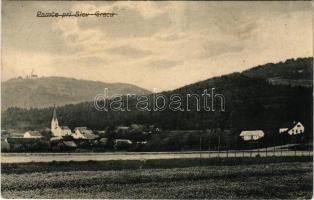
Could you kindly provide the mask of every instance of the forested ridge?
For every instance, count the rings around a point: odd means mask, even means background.
[[[268,64],[256,67],[241,73],[235,73],[213,78],[182,87],[178,89],[160,93],[168,97],[173,94],[178,94],[185,95],[189,93],[201,95],[205,89],[215,88],[215,92],[225,96],[226,107],[224,112],[217,108],[215,111],[196,111],[196,109],[187,112],[175,112],[169,109],[162,111],[140,111],[135,109],[136,99],[130,100],[129,105],[132,111],[99,111],[95,109],[93,102],[86,102],[77,104],[73,104],[57,107],[59,124],[68,126],[73,129],[78,126],[86,126],[94,130],[100,130],[121,125],[129,125],[134,123],[143,124],[153,124],[165,130],[184,129],[207,129],[214,128],[229,129],[234,131],[249,129],[277,130],[283,124],[294,121],[301,121],[306,128],[306,131],[310,136],[312,132],[313,108],[312,87],[295,86],[285,85],[273,85],[268,80],[269,77],[281,77],[287,79],[308,79],[313,76],[312,63],[312,58],[295,59],[275,64]],[[5,129],[11,128],[30,129],[36,129],[50,126],[50,122],[52,114],[52,107],[46,108],[33,108],[29,109],[12,107],[2,112],[2,127]],[[181,102],[185,106],[186,100]]]

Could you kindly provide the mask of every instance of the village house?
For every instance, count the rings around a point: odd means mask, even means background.
[[[71,135],[72,133],[71,129],[69,127],[65,126],[61,126],[60,129],[61,127],[61,135],[64,136]]]
[[[152,134],[157,134],[161,132],[161,130],[157,127],[154,125],[149,125],[148,128],[147,133]]]
[[[131,140],[125,139],[115,139],[114,142],[114,148],[118,150],[128,150],[131,146],[133,144]]]
[[[48,140],[46,140],[44,136],[38,131],[30,131],[30,130],[23,133],[15,132],[10,134],[10,137],[7,138],[5,142],[7,142],[9,145],[10,150],[17,151],[34,150],[45,149],[45,150],[49,149],[50,146]]]
[[[123,144],[121,143],[129,144],[129,145],[133,144],[131,140],[125,139],[115,139],[114,142],[115,145],[118,145],[119,143]]]
[[[131,124],[130,127],[131,131],[130,129],[130,132],[143,132],[147,129],[144,125],[138,124]]]
[[[106,137],[106,135],[107,131],[105,130],[100,130],[96,132],[97,135],[102,138],[105,137]]]
[[[22,132],[13,132],[9,134],[8,138],[23,138],[24,137],[24,133]]]
[[[9,147],[11,143],[11,147],[14,143],[17,143],[21,141],[22,140],[24,140],[24,134],[26,133],[20,132],[13,132],[9,134],[9,136],[4,139],[4,141],[3,145],[6,145],[6,147],[8,143]]]
[[[261,139],[265,135],[263,131],[261,130],[245,130],[247,131],[243,131],[240,133],[240,137],[242,137],[244,141],[257,140]]]
[[[304,133],[305,129],[301,122],[293,122],[293,123],[287,126],[288,127],[281,128],[279,129],[279,133],[282,134],[286,134],[284,133],[291,135],[296,135]]]
[[[119,135],[124,135],[130,132],[131,130],[131,128],[127,126],[119,126],[115,129],[115,133]]]
[[[91,130],[86,127],[77,127],[74,129],[74,133],[72,135],[73,138],[76,139],[77,139],[94,140],[98,138],[99,136],[94,134],[92,130]]]
[[[26,138],[39,139],[43,138],[42,134],[37,131],[28,131],[24,133],[23,138]]]
[[[283,133],[289,130],[287,129],[289,128],[279,128],[279,133]]]
[[[14,132],[10,133],[9,137],[7,138],[12,139],[23,139],[28,138],[26,139],[30,138],[35,139],[39,139],[43,138],[43,135],[38,131],[26,131],[25,133],[21,132]]]

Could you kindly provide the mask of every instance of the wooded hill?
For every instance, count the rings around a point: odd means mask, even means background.
[[[226,104],[225,112],[221,112],[217,108],[215,112],[211,111],[203,111],[199,112],[194,109],[188,112],[174,112],[169,109],[157,112],[139,111],[135,109],[136,100],[130,100],[129,105],[132,111],[125,112],[109,111],[97,111],[94,107],[93,102],[88,102],[63,106],[57,108],[59,124],[68,126],[72,128],[79,126],[87,126],[92,129],[99,130],[120,125],[129,125],[133,123],[144,124],[153,124],[165,130],[184,129],[203,129],[214,128],[229,129],[233,132],[238,132],[245,129],[261,129],[271,131],[276,131],[284,124],[294,121],[301,121],[305,127],[307,136],[311,137],[312,133],[313,109],[312,87],[281,85],[274,85],[267,80],[270,77],[281,77],[287,79],[308,79],[313,77],[312,62],[313,58],[299,58],[301,59],[291,60],[275,64],[268,64],[256,67],[241,73],[235,73],[213,78],[182,87],[175,90],[161,93],[169,97],[173,94],[178,94],[185,95],[189,93],[201,95],[205,89],[215,88],[215,92],[225,96]],[[52,107],[39,109],[37,108],[28,109],[15,107],[11,107],[2,113],[2,128],[12,128],[33,129],[45,127],[49,127],[52,114]],[[185,106],[186,100],[181,103]]]

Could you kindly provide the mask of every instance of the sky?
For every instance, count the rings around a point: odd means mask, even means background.
[[[241,1],[236,2],[228,1],[221,2],[166,1],[153,2],[139,1],[134,2],[126,1],[115,2],[71,1],[5,1],[2,4],[2,82],[16,76],[27,76],[31,71],[40,76],[59,76],[98,81],[131,83],[150,90],[155,88],[159,91],[174,89],[188,84],[229,73],[242,71],[251,67],[271,62],[279,62],[291,58],[312,56],[313,49],[312,4],[308,1],[288,2],[276,1],[249,2]],[[42,18],[36,17],[37,11],[48,12],[74,12],[79,11],[92,13],[96,11],[105,12],[114,12],[119,14],[111,18],[106,18],[91,16],[84,18]]]

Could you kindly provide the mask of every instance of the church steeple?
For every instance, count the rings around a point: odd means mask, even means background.
[[[57,120],[57,117],[55,105],[54,103],[53,115],[52,120]]]
[[[56,109],[55,105],[54,104],[53,114],[51,122],[51,132],[55,135],[57,135],[57,132],[59,128],[57,116]]]

